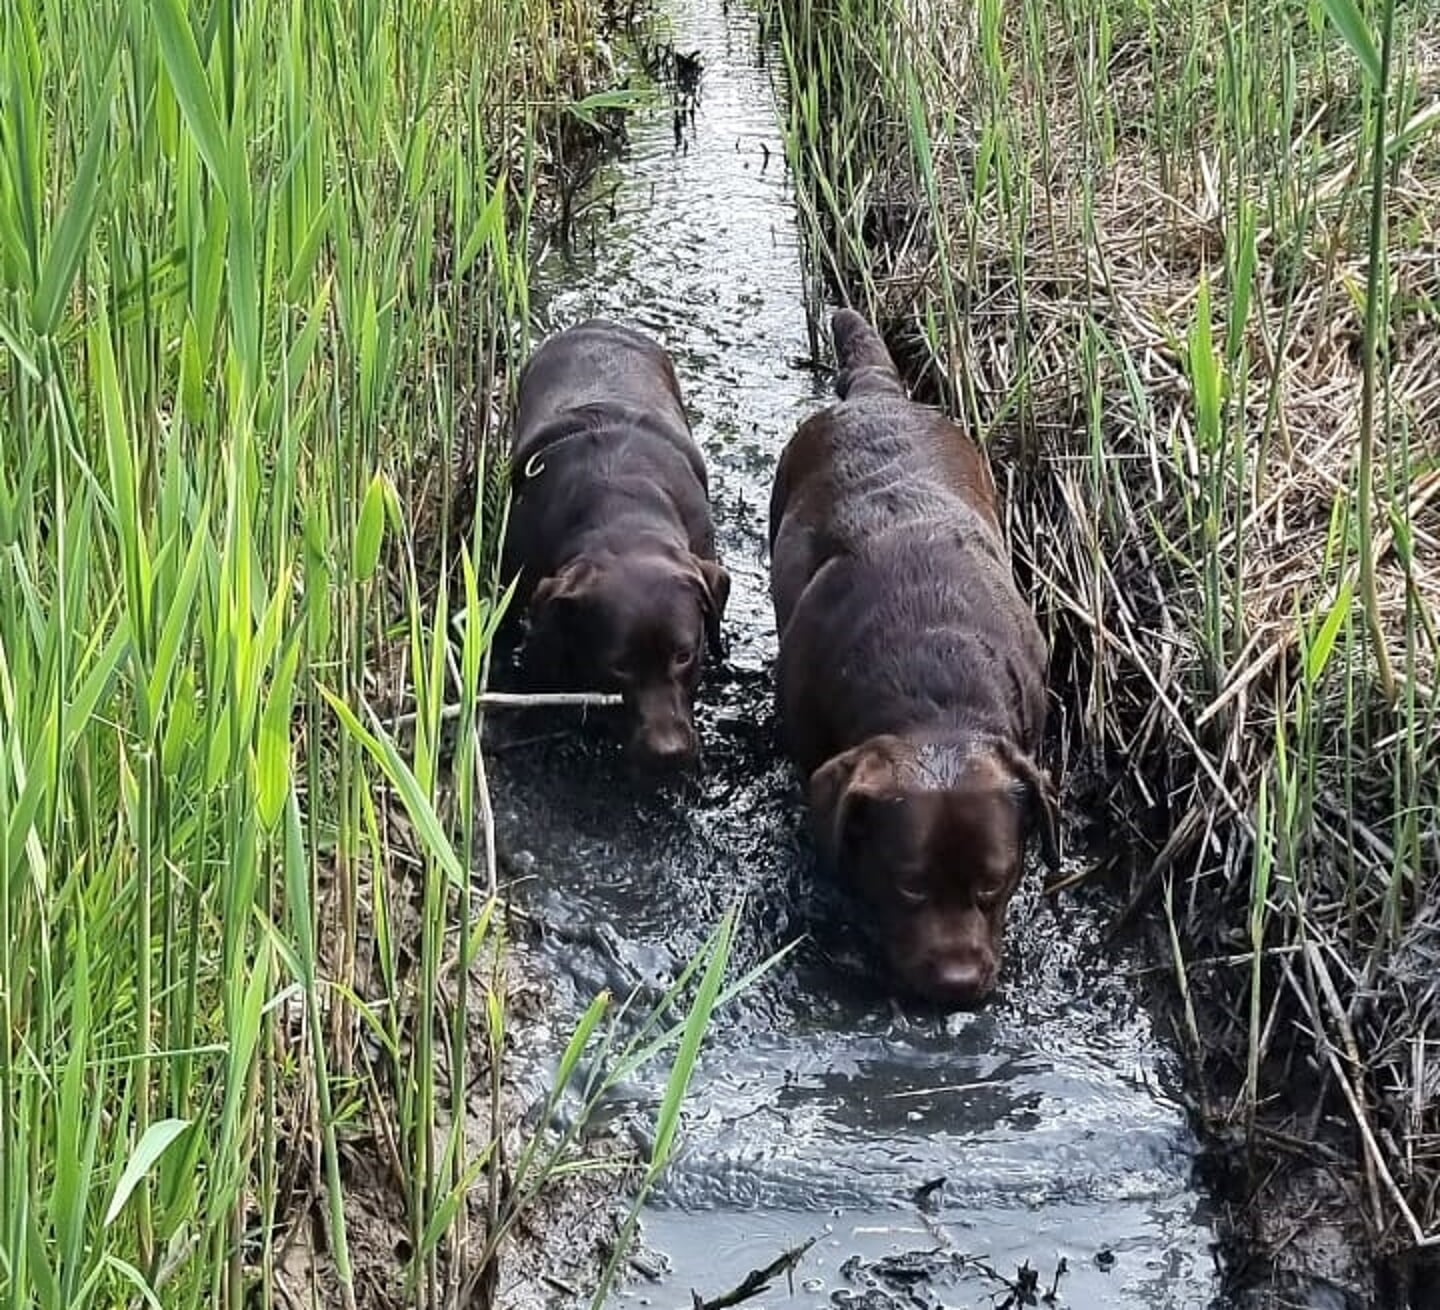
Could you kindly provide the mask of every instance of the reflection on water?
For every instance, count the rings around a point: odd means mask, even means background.
[[[1009,1277],[1026,1260],[1049,1281],[1063,1254],[1062,1305],[1139,1307],[1209,1305],[1215,1292],[1208,1227],[1191,1178],[1193,1142],[1170,1094],[1176,1072],[1120,964],[1102,941],[1104,906],[1041,902],[1033,883],[1016,905],[1001,993],[981,1014],[943,1017],[906,1011],[883,990],[828,887],[813,878],[796,785],[773,743],[770,670],[776,647],[766,581],[765,520],[773,462],[789,434],[828,394],[810,369],[799,255],[768,73],[756,61],[752,21],[742,6],[711,0],[673,0],[678,48],[701,51],[705,66],[694,128],[677,150],[668,113],[634,122],[630,155],[614,167],[616,215],[578,258],[550,257],[540,277],[545,331],[600,312],[653,332],[674,355],[697,437],[709,462],[722,559],[732,574],[728,667],[708,677],[699,714],[706,758],[699,777],[656,793],[633,786],[613,749],[575,735],[499,752],[493,766],[498,831],[511,868],[529,873],[520,894],[546,929],[543,951],[560,999],[557,1033],[601,987],[658,995],[738,895],[745,898],[737,955],[746,968],[805,932],[803,947],[719,1020],[697,1071],[681,1154],[647,1212],[645,1240],[673,1265],[666,1287],[635,1285],[623,1297],[689,1305],[689,1287],[714,1297],[803,1239],[817,1237],[788,1295],[783,1277],[769,1304],[842,1305],[842,1289],[878,1306],[975,1302],[998,1287],[965,1254]],[[663,1088],[663,1069],[621,1088],[606,1111],[642,1134]]]

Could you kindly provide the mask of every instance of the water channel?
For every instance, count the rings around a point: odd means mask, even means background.
[[[798,787],[774,740],[770,671],[776,643],[767,587],[765,516],[774,459],[798,421],[828,399],[828,383],[810,366],[800,245],[779,135],[773,79],[748,9],[716,0],[662,0],[679,50],[700,52],[703,68],[696,112],[678,142],[670,113],[635,116],[628,151],[598,183],[612,210],[575,254],[547,259],[537,294],[546,331],[601,313],[652,332],[674,356],[697,438],[708,459],[722,558],[732,574],[728,663],[701,689],[702,770],[696,779],[657,791],[633,785],[611,746],[580,732],[500,750],[492,765],[498,834],[507,869],[526,875],[517,895],[545,929],[539,952],[555,995],[557,1041],[597,990],[658,989],[694,954],[727,906],[744,896],[736,966],[749,967],[803,933],[802,948],[718,1018],[692,1087],[681,1153],[643,1217],[643,1241],[665,1270],[656,1281],[631,1273],[615,1304],[690,1307],[692,1289],[713,1298],[806,1238],[817,1238],[789,1282],[783,1278],[751,1307],[1000,1305],[1022,1264],[1049,1290],[1064,1259],[1057,1304],[1078,1307],[1208,1307],[1218,1294],[1213,1231],[1194,1174],[1196,1145],[1177,1097],[1178,1059],[1157,1032],[1128,962],[1103,941],[1111,908],[1097,891],[1042,900],[1035,870],[1013,912],[1005,974],[999,994],[981,1013],[944,1017],[892,1000],[812,865]],[[613,1111],[642,1140],[666,1077],[663,1067],[625,1089]]]

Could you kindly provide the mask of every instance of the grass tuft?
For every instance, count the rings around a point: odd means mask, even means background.
[[[584,1159],[573,1137],[520,1133],[508,1080],[514,1022],[480,736],[486,653],[503,601],[493,572],[504,487],[489,456],[516,362],[528,347],[531,235],[576,124],[611,104],[617,73],[597,32],[611,19],[590,0],[210,5],[181,0],[73,5],[17,0],[0,9],[0,940],[0,1301],[71,1310],[93,1304],[417,1306],[500,1303],[516,1225],[552,1178]],[[604,997],[575,1033],[570,1060],[600,1042]],[[381,725],[399,717],[412,727],[402,742]]]

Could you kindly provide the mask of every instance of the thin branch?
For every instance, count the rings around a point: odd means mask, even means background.
[[[475,698],[476,708],[481,711],[516,709],[564,708],[608,708],[623,705],[623,696],[611,693],[521,693],[483,692]],[[392,731],[413,727],[419,715],[412,711],[393,717],[387,725]],[[461,717],[461,708],[457,703],[441,707],[439,718],[446,723]]]
[[[693,1310],[725,1310],[768,1291],[773,1280],[780,1275],[792,1272],[817,1239],[812,1237],[801,1244],[784,1252],[774,1261],[762,1269],[753,1270],[734,1289],[709,1300],[702,1298],[698,1293],[692,1292]]]

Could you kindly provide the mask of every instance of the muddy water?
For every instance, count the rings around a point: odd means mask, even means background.
[[[736,965],[748,967],[803,934],[803,947],[718,1019],[695,1078],[680,1157],[645,1211],[643,1236],[658,1282],[633,1272],[617,1303],[689,1307],[691,1289],[714,1298],[798,1243],[817,1238],[792,1278],[750,1305],[905,1307],[998,1303],[1025,1264],[1048,1292],[1064,1260],[1057,1304],[1085,1307],[1210,1306],[1218,1289],[1204,1202],[1192,1178],[1194,1145],[1175,1097],[1176,1060],[1156,1034],[1123,962],[1102,943],[1107,906],[1080,898],[1042,903],[1034,870],[1015,910],[1003,987],[983,1013],[945,1017],[898,1006],[884,991],[831,890],[814,875],[795,782],[775,748],[769,680],[776,644],[766,586],[765,511],[774,459],[788,434],[827,394],[810,367],[798,244],[768,72],[758,59],[752,18],[721,0],[671,0],[676,46],[704,59],[698,110],[679,147],[668,112],[632,124],[630,153],[599,184],[618,189],[591,246],[582,226],[578,256],[550,258],[542,273],[542,324],[548,331],[600,312],[652,331],[674,355],[698,439],[708,458],[723,558],[732,573],[728,665],[707,681],[700,717],[705,756],[699,777],[656,794],[632,783],[612,746],[575,732],[529,744],[511,724],[492,765],[500,843],[521,898],[544,929],[540,955],[554,985],[556,1041],[599,988],[654,997],[704,940],[725,908],[744,895]],[[658,1068],[621,1089],[606,1115],[643,1147],[666,1072]]]

